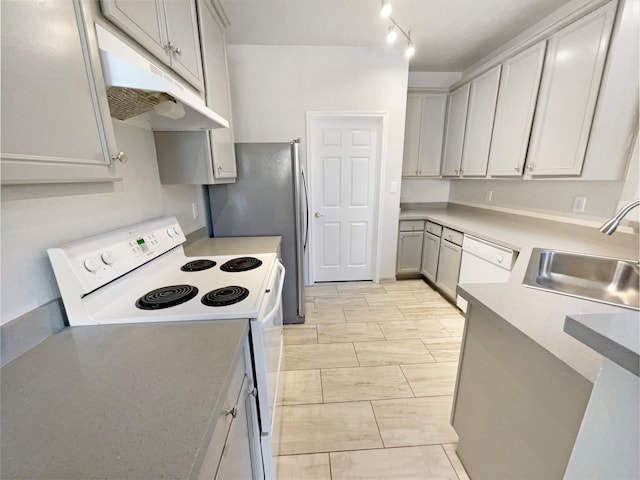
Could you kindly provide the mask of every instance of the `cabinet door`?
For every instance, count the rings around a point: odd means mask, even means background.
[[[206,98],[207,106],[228,120],[230,124],[229,128],[216,129],[209,132],[213,162],[213,174],[216,179],[235,178],[237,174],[231,115],[230,92],[224,34],[224,30],[217,21],[210,3],[200,0],[198,6],[202,44],[202,52]]]
[[[501,66],[497,66],[471,82],[468,104],[467,118],[465,130],[461,172],[462,176],[485,176],[488,163],[498,90]]]
[[[461,247],[446,241],[442,241],[440,245],[436,285],[440,288],[443,293],[454,300],[456,299],[456,287],[458,282],[462,250]]]
[[[440,238],[430,233],[426,232],[424,237],[421,272],[426,278],[435,283],[436,282],[438,263],[438,259],[440,243]]]
[[[235,407],[235,414],[231,424],[215,479],[220,480],[228,479],[229,480],[250,479],[254,478],[252,465],[250,432],[249,428],[250,422],[248,415],[250,411],[247,407],[248,397],[247,378],[245,377],[238,401]]]
[[[418,171],[418,176],[439,176],[441,167],[444,129],[447,101],[447,94],[425,94],[422,98],[422,110],[419,148]]]
[[[171,67],[186,80],[200,91],[204,91],[203,70],[195,0],[164,0],[168,37],[171,44]]]
[[[402,176],[418,176],[418,160],[420,148],[420,142],[422,107],[422,96],[418,94],[407,94],[405,129],[403,163]]]
[[[580,175],[583,163],[601,79],[617,2],[611,2],[571,24],[550,37],[546,57],[532,133],[531,144],[527,160],[527,171],[533,175]]]
[[[418,232],[400,232],[399,236],[396,273],[420,273],[422,251],[423,231]]]
[[[2,49],[1,132],[2,184],[12,184],[105,181],[117,180],[115,168],[111,166],[111,155],[116,153],[115,138],[109,113],[96,44],[95,35],[86,28],[81,4],[77,1],[32,1],[2,3],[1,45]]]
[[[125,32],[146,49],[166,64],[170,66],[170,54],[166,29],[165,12],[161,3],[156,0],[101,0],[100,4],[103,15]]]
[[[494,176],[521,176],[527,152],[544,59],[546,41],[543,41],[503,63],[489,162],[489,175]]]
[[[445,136],[443,151],[442,172],[442,176],[458,176],[459,174],[462,157],[468,100],[469,96],[469,83],[450,93],[447,111],[447,116]]]

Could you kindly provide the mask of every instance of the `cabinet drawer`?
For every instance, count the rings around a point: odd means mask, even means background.
[[[430,234],[435,235],[439,237],[442,235],[442,231],[443,227],[440,225],[427,221],[426,223],[425,232],[432,233]]]
[[[211,440],[207,449],[198,478],[214,478],[221,458],[229,429],[233,420],[233,416],[229,413],[239,402],[244,400],[239,398],[246,372],[245,354],[240,355],[237,365],[233,368],[232,377],[227,391],[224,397],[221,410],[216,422]],[[249,347],[245,341],[245,348]]]
[[[480,258],[503,268],[510,270],[513,262],[514,256],[514,251],[499,245],[471,236],[467,235],[464,238],[462,246],[464,251],[471,253]]]
[[[400,226],[399,231],[424,231],[425,220],[408,220],[406,221],[400,221]]]
[[[463,242],[463,233],[444,227],[442,233],[442,238],[448,240],[448,241],[457,245],[462,246]]]

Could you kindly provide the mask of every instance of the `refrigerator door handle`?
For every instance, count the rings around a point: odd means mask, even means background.
[[[308,196],[307,183],[303,167],[301,167],[301,174],[303,187],[304,191],[305,207],[305,227],[303,247],[303,251],[306,251],[308,241],[309,227],[309,207]]]

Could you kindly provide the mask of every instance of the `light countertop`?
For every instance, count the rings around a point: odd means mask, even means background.
[[[281,243],[281,236],[261,236],[257,237],[229,237],[201,238],[183,247],[187,256],[204,256],[227,255],[259,254],[264,253],[277,253]]]
[[[516,215],[501,214],[469,208],[456,207],[445,209],[402,210],[399,220],[428,220],[495,243],[519,252],[508,283],[460,284],[457,292],[467,300],[480,302],[506,321],[513,325],[588,379],[594,381],[601,363],[601,356],[590,348],[563,331],[566,315],[600,314],[605,316],[637,312],[631,310],[524,287],[522,283],[533,247],[543,248],[637,260],[638,256],[638,236],[629,234],[603,235],[594,228],[566,224]]]
[[[188,478],[198,474],[217,419],[221,413],[234,366],[242,353],[249,326],[247,320],[231,320],[81,327],[66,328],[1,369],[1,466],[3,478],[128,479]]]
[[[609,314],[598,314],[568,315],[565,321],[564,330],[570,335],[635,375],[640,377],[640,312],[629,311],[625,313]]]

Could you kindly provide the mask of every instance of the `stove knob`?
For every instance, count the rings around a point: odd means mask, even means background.
[[[173,227],[169,227],[167,230],[167,234],[172,238],[176,236],[176,232],[175,232]]]
[[[111,265],[115,263],[116,259],[112,252],[108,251],[107,252],[103,252],[101,256],[102,261],[107,265]]]
[[[179,236],[181,233],[181,232],[178,226],[177,225],[173,227],[173,229],[175,236]]]
[[[84,263],[84,267],[90,272],[95,272],[101,268],[101,262],[95,257],[89,257],[85,259]]]

